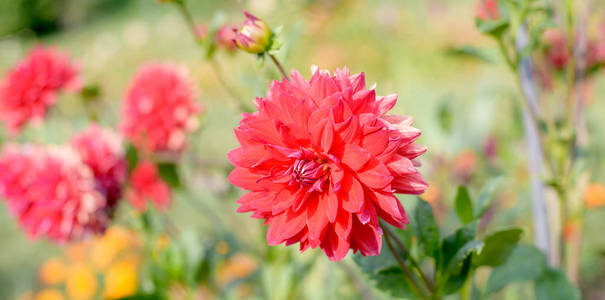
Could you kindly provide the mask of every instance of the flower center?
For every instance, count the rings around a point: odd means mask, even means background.
[[[297,159],[293,166],[293,179],[299,183],[304,186],[310,186],[314,184],[319,180],[326,175],[328,168],[327,164],[320,161],[315,160],[303,159]]]

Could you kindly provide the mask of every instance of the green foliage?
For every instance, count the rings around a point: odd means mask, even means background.
[[[456,212],[459,218],[463,224],[469,224],[473,219],[473,209],[471,199],[467,188],[463,186],[459,186],[456,196],[455,202],[455,206]]]
[[[181,187],[181,183],[176,163],[170,162],[158,162],[156,165],[161,178],[172,187],[175,188]]]
[[[535,281],[534,285],[535,289],[535,295],[537,300],[573,300],[580,299],[579,292],[567,279],[563,272],[548,267]]]
[[[474,217],[477,219],[482,217],[483,215],[491,205],[493,200],[493,196],[496,190],[501,183],[503,179],[501,177],[497,177],[488,180],[483,186],[477,198],[476,208]]]
[[[380,271],[374,278],[378,288],[391,296],[401,298],[416,298],[417,296],[413,289],[410,285],[402,271],[399,267],[393,267]]]
[[[437,250],[439,246],[439,229],[431,208],[430,204],[418,197],[418,203],[414,213],[414,218],[417,237],[420,245],[426,255],[432,257],[436,257]]]
[[[128,144],[126,147],[125,155],[128,165],[128,170],[131,171],[135,168],[138,163],[139,159],[137,150],[136,149],[132,144]]]
[[[479,254],[475,261],[476,266],[492,266],[490,267],[498,266],[506,262],[519,241],[523,231],[518,228],[510,228],[512,229],[507,229],[496,232],[488,236],[484,239],[485,245],[480,255]]]

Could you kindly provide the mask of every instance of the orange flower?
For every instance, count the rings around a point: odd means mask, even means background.
[[[37,300],[63,300],[64,298],[62,294],[62,293],[57,290],[50,289],[46,289],[41,291],[37,293],[34,299]]]
[[[137,265],[135,259],[125,259],[111,266],[105,275],[105,283],[104,294],[106,298],[113,299],[118,299],[130,296],[136,293],[138,287],[137,280]]]
[[[236,253],[228,259],[225,263],[218,271],[217,280],[220,285],[225,285],[238,279],[245,278],[257,269],[258,264],[251,256],[243,253]]]
[[[41,282],[48,285],[52,285],[60,283],[64,281],[66,277],[67,270],[65,265],[63,261],[58,258],[51,258],[44,263],[40,268],[39,273],[39,277]]]
[[[96,293],[98,285],[95,275],[90,267],[82,263],[78,263],[69,268],[66,284],[66,291],[70,298],[76,300],[84,300],[91,299]]]
[[[605,188],[602,184],[596,183],[589,184],[584,193],[584,199],[585,205],[589,208],[596,208],[605,205]]]

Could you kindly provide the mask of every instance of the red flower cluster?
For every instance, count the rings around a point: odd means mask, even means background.
[[[558,70],[564,69],[567,65],[571,57],[567,43],[567,37],[562,31],[555,29],[549,29],[544,32],[543,37],[546,44],[545,53],[545,57],[548,67]],[[587,70],[600,64],[605,63],[605,31],[600,39],[591,39],[587,40],[586,49],[582,63]]]
[[[149,199],[157,209],[164,210],[170,205],[171,199],[171,192],[169,186],[160,178],[156,166],[151,162],[145,161],[138,164],[131,175],[130,183],[132,187],[127,194],[127,198],[135,208],[143,212],[147,207],[147,200]]]
[[[229,177],[230,183],[250,191],[240,198],[238,212],[252,212],[252,217],[263,219],[268,226],[267,240],[270,245],[300,243],[301,251],[319,246],[331,260],[342,260],[351,249],[364,255],[376,255],[380,252],[382,241],[381,219],[399,228],[404,228],[409,222],[404,209],[393,193],[420,194],[427,188],[427,184],[416,168],[420,164],[414,159],[425,152],[426,148],[413,143],[422,132],[412,126],[413,118],[386,114],[396,104],[397,96],[393,95],[377,98],[373,88],[365,89],[365,74],[350,75],[346,68],[330,75],[328,71],[315,70],[308,82],[296,71],[291,72],[291,81],[272,82],[265,98],[256,98],[257,112],[245,115],[234,132],[241,146],[231,151],[227,156],[235,167]]]
[[[476,17],[481,20],[484,21],[496,20],[500,18],[500,14],[498,5],[498,0],[482,0],[477,3],[476,8]]]
[[[17,134],[28,121],[37,121],[43,119],[49,106],[53,105],[56,99],[56,93],[62,89],[69,89],[73,90],[79,88],[79,81],[77,77],[77,70],[69,62],[66,56],[53,49],[38,46],[30,52],[28,56],[16,65],[6,76],[0,84],[0,120],[5,123],[7,130],[12,134]]]
[[[191,80],[179,69],[170,65],[158,64],[150,64],[141,68],[131,83],[123,105],[123,118],[120,131],[139,148],[153,152],[179,152],[186,146],[186,133],[195,130],[198,125],[197,114],[201,111],[201,107],[194,102]]]
[[[71,145],[79,154],[82,160],[92,171],[95,178],[96,188],[105,198],[109,207],[113,207],[117,202],[121,195],[122,186],[127,178],[127,163],[122,148],[122,139],[114,132],[101,128],[93,123],[89,128],[75,136],[71,141]]]
[[[80,161],[78,155],[69,147],[52,147],[44,148],[28,145],[24,146],[9,145],[4,148],[0,160],[0,194],[4,197],[9,211],[18,218],[20,224],[32,239],[44,235],[52,240],[60,243],[79,238],[94,233],[102,232],[107,227],[108,217],[107,203],[104,198],[95,188],[94,176],[90,169]]]

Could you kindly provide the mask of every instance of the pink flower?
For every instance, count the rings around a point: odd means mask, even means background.
[[[500,18],[499,8],[498,0],[480,0],[476,6],[476,17],[481,20],[485,21],[496,20]]]
[[[269,26],[264,21],[245,11],[244,12],[246,19],[240,29],[235,31],[235,42],[238,47],[243,50],[250,53],[257,54],[263,53],[269,50],[270,45],[271,46],[273,34]]]
[[[146,161],[139,163],[134,170],[130,177],[131,188],[127,194],[127,198],[135,208],[143,212],[147,207],[147,201],[150,200],[157,209],[163,210],[167,209],[171,201],[171,192],[169,187],[160,177],[156,166],[152,162]]]
[[[268,226],[267,240],[270,245],[300,243],[301,251],[319,246],[331,260],[342,260],[351,249],[364,255],[378,255],[381,249],[382,235],[379,218],[399,228],[404,228],[409,222],[404,209],[393,193],[420,194],[427,188],[427,184],[416,168],[419,164],[415,159],[427,149],[414,143],[421,131],[411,126],[413,118],[386,114],[396,104],[397,96],[393,95],[377,98],[373,88],[366,89],[364,73],[351,76],[346,68],[332,75],[327,71],[315,70],[308,82],[296,71],[292,71],[290,81],[272,82],[265,98],[257,98],[255,102],[258,111],[245,115],[234,132],[241,146],[231,151],[227,156],[235,167],[229,177],[230,183],[249,191],[238,200],[238,212],[252,212],[252,217],[263,219]]]
[[[565,36],[561,31],[554,29],[548,29],[544,31],[543,35],[547,46],[546,52],[545,54],[547,63],[552,67],[559,70],[564,68],[567,64],[570,57],[569,52],[567,46],[567,40]]]
[[[95,190],[94,178],[90,169],[80,161],[78,155],[69,147],[56,147],[42,148],[30,145],[25,146],[8,145],[4,148],[0,159],[0,193],[6,202],[8,210],[17,217],[19,223],[32,239],[45,236],[54,241],[61,243],[104,231],[108,222],[108,212],[106,202],[100,193]]]
[[[138,147],[153,152],[179,152],[186,146],[186,134],[196,129],[198,124],[197,115],[202,108],[194,102],[193,90],[190,78],[186,74],[176,67],[164,64],[148,64],[140,69],[130,85],[123,105],[121,131],[129,139]]]
[[[196,38],[198,41],[202,41],[207,37],[208,33],[208,29],[206,25],[204,24],[197,24],[195,27],[195,34]]]
[[[218,47],[225,50],[230,51],[236,50],[237,46],[234,40],[235,38],[235,33],[236,29],[231,25],[225,24],[218,29],[215,34],[215,42]]]
[[[31,51],[27,57],[11,69],[0,84],[0,120],[5,123],[6,129],[15,136],[28,121],[39,121],[43,119],[49,107],[54,104],[57,92],[63,89],[73,90],[79,88],[79,81],[77,77],[77,70],[71,65],[66,56],[51,48],[39,46]]]
[[[82,160],[92,171],[94,176],[96,189],[105,197],[108,207],[113,208],[121,196],[121,190],[127,176],[127,165],[122,148],[121,139],[115,132],[101,128],[94,123],[84,131],[76,135],[71,141],[71,145],[79,154]]]

